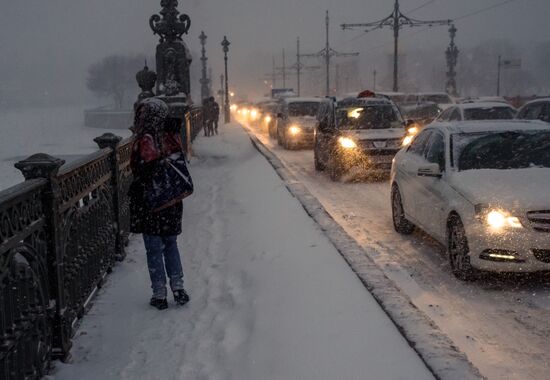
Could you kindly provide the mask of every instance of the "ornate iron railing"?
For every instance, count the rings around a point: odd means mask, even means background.
[[[106,134],[94,140],[101,150],[67,165],[62,160],[43,154],[37,154],[16,164],[27,181],[0,193],[0,380],[38,379],[47,373],[51,359],[66,359],[72,346],[71,340],[75,332],[75,322],[84,315],[90,300],[117,260],[123,260],[130,233],[130,211],[128,193],[132,180],[130,164],[133,140]],[[195,107],[187,116],[186,129],[196,136],[202,125],[202,110]]]
[[[47,266],[48,250],[47,242],[48,238],[45,210],[41,201],[47,184],[47,180],[35,180],[26,182],[0,193],[0,379],[29,379],[41,377],[48,370],[52,346],[52,327],[50,322],[53,312],[50,306],[50,297]]]

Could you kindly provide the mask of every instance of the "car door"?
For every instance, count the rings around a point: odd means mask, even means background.
[[[433,130],[431,129],[425,129],[415,138],[411,145],[406,151],[398,163],[396,168],[397,172],[398,183],[400,190],[405,213],[412,221],[416,223],[418,219],[416,215],[417,213],[417,194],[419,190],[419,185],[417,177],[419,168],[424,162],[423,156]]]
[[[419,184],[418,201],[419,210],[417,210],[421,224],[427,233],[439,240],[444,239],[445,233],[445,214],[447,203],[447,197],[449,193],[449,187],[446,181],[446,148],[445,137],[443,133],[439,131],[435,131],[431,136],[427,148],[424,152],[423,161],[427,164],[438,164],[442,174],[442,178],[432,177],[417,176]]]
[[[550,122],[550,103],[545,103],[543,108],[539,116],[539,120],[541,120],[545,122]]]

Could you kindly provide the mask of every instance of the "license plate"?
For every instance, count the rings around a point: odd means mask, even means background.
[[[375,148],[386,148],[387,146],[387,142],[385,141],[373,141],[373,144]]]

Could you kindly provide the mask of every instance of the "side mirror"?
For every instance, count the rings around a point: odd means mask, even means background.
[[[421,177],[441,178],[442,176],[442,172],[440,168],[440,165],[436,163],[431,163],[426,165],[422,166],[418,169],[418,176]]]

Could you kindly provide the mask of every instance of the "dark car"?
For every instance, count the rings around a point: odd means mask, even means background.
[[[277,112],[279,105],[276,101],[267,101],[256,104],[259,111],[260,119],[259,121],[260,125],[268,131],[270,137],[276,139],[276,126]]]
[[[546,122],[550,122],[550,97],[545,99],[540,99],[532,101],[526,104],[519,110],[516,118],[524,120],[541,120]]]
[[[300,147],[312,148],[314,141],[314,133],[317,122],[317,116],[320,104],[324,100],[320,98],[288,98],[280,101],[277,118],[277,130],[276,135],[278,143],[286,149],[290,149]]]
[[[393,158],[406,142],[406,124],[399,110],[393,102],[387,99],[375,97],[376,98],[350,98],[339,101],[327,100],[322,103],[318,116],[318,124],[315,135],[314,154],[315,168],[319,171],[327,169],[332,180],[336,181],[353,168],[358,168],[372,174],[385,174],[390,172]]]

